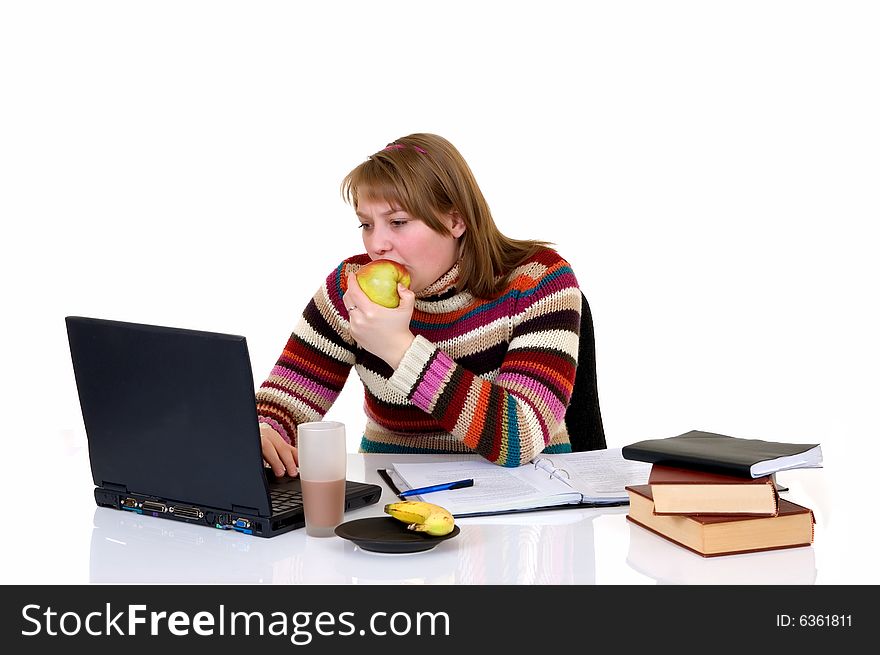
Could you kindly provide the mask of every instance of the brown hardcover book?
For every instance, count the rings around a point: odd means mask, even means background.
[[[653,496],[655,514],[715,514],[765,516],[776,516],[778,509],[778,494],[772,476],[753,478],[727,475],[700,470],[653,464],[648,480]]]
[[[663,538],[633,522],[629,522],[629,547],[625,561],[632,569],[655,580],[660,584],[695,585],[810,585],[816,584],[817,574],[815,549],[810,547],[776,549],[753,553],[743,556],[704,557],[698,556],[690,550]]]
[[[626,486],[630,501],[627,519],[669,540],[705,557],[811,545],[814,537],[814,516],[810,509],[780,498],[777,516],[753,517],[714,515],[662,515],[654,513],[654,504],[650,485]]]

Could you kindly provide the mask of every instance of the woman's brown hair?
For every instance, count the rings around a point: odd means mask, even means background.
[[[434,134],[416,133],[396,140],[355,168],[342,180],[341,191],[345,200],[357,210],[359,197],[386,200],[425,222],[434,231],[446,235],[451,234],[440,218],[452,212],[458,212],[467,227],[461,238],[458,290],[469,291],[478,298],[493,298],[502,291],[509,275],[516,266],[549,244],[542,241],[513,239],[502,234],[496,226],[486,201],[467,163],[457,149],[447,140]]]

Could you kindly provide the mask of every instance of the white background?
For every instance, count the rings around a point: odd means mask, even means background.
[[[572,264],[594,314],[600,397],[609,446],[701,429],[742,437],[821,443],[836,494],[824,513],[842,535],[875,530],[869,500],[878,452],[877,243],[880,117],[880,10],[871,2],[367,2],[113,2],[3,2],[0,6],[0,211],[2,215],[2,417],[6,496],[27,482],[71,474],[91,494],[89,471],[64,472],[65,457],[86,445],[64,331],[64,315],[75,314],[247,335],[257,385],[271,368],[306,301],[338,261],[361,250],[354,214],[339,196],[339,181],[353,166],[397,137],[423,130],[449,138],[469,161],[502,230],[513,237],[550,239]],[[354,451],[363,423],[360,385],[354,376],[328,417],[346,421]],[[858,561],[824,564],[851,573]]]

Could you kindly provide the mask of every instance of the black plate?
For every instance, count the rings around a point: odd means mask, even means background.
[[[372,517],[345,522],[334,529],[337,536],[349,540],[362,549],[373,552],[388,553],[409,553],[425,551],[433,548],[442,541],[452,538],[459,534],[460,528],[456,525],[449,534],[442,536],[433,536],[407,529],[406,524],[391,517]]]

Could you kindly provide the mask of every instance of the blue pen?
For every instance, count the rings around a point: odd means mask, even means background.
[[[462,480],[446,483],[407,490],[399,493],[399,497],[403,498],[405,497],[430,493],[438,491],[449,490],[470,487],[474,485],[474,479],[465,479]]]

